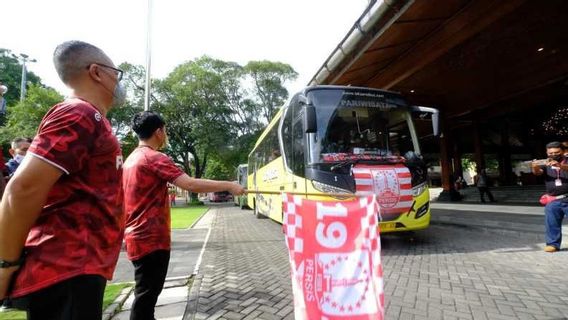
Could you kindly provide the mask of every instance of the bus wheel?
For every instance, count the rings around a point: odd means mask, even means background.
[[[260,212],[257,205],[256,204],[255,202],[254,210],[254,214],[257,219],[261,219],[265,217],[260,213]]]

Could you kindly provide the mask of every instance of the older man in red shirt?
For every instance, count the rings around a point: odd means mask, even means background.
[[[73,90],[72,97],[52,107],[44,117],[27,155],[7,186],[0,207],[0,300],[8,294],[14,299],[15,306],[26,308],[28,319],[79,320],[101,319],[103,295],[107,279],[111,278],[116,265],[123,235],[124,219],[122,210],[121,175],[122,154],[105,114],[114,106],[124,102],[124,91],[120,85],[122,73],[101,49],[82,41],[69,41],[58,46],[54,53],[54,63],[61,80]]]

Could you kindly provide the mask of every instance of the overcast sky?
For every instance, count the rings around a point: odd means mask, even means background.
[[[190,0],[153,0],[152,55],[152,78],[163,78],[179,64],[203,55],[244,64],[251,60],[272,60],[290,64],[299,74],[298,80],[287,87],[294,92],[306,84],[345,35],[368,4],[368,0],[211,0],[204,1]],[[95,1],[75,0],[0,0],[0,48],[11,49],[15,54],[24,53],[38,61],[29,65],[29,69],[42,78],[43,82],[64,94],[68,92],[55,73],[51,59],[52,52],[57,44],[67,40],[82,40],[97,45],[106,52],[117,65],[125,61],[135,64],[145,65],[147,0],[99,0]]]

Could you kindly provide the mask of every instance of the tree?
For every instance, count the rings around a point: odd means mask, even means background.
[[[266,61],[249,63],[245,69],[235,62],[228,62],[204,56],[177,66],[164,80],[153,80],[150,110],[157,110],[166,119],[169,144],[165,151],[190,175],[197,178],[204,177],[220,179],[230,179],[236,166],[247,161],[248,154],[265,126],[289,95],[283,85],[288,80],[294,79],[297,75],[290,66],[280,63]],[[128,93],[129,103],[125,106],[112,110],[108,116],[123,147],[123,154],[127,155],[136,142],[130,132],[130,122],[134,114],[142,110],[144,89],[144,67],[123,63],[119,67],[125,71],[125,85]],[[254,85],[247,90],[244,85],[252,80]]]
[[[264,61],[251,61],[244,67],[245,73],[252,78],[254,91],[255,101],[263,118],[258,120],[260,122],[269,122],[284,103],[288,97],[288,92],[284,86],[285,82],[297,79],[298,74],[290,65],[278,62]]]
[[[234,170],[232,167],[228,166],[223,162],[215,158],[211,158],[208,163],[207,167],[205,171],[204,178],[216,180],[234,180]]]
[[[4,84],[8,87],[8,91],[4,96],[9,106],[17,104],[20,99],[20,91],[22,76],[22,66],[19,61],[17,56],[7,49],[0,48],[0,84]],[[32,72],[28,71],[26,77],[28,84],[33,84],[37,85],[41,84],[40,78]]]
[[[2,143],[6,143],[17,137],[34,137],[43,117],[52,106],[62,101],[63,97],[54,89],[37,84],[30,84],[25,100],[18,103],[9,110],[6,126],[0,129],[0,137]]]
[[[178,164],[182,165],[187,172],[197,178],[201,177],[204,173],[210,154],[227,146],[226,142],[231,140],[231,136],[236,136],[238,129],[235,125],[234,112],[239,106],[241,99],[240,84],[239,80],[242,74],[242,69],[238,64],[214,59],[205,56],[180,65],[164,80],[157,82],[156,88],[159,102],[156,106],[166,119],[168,136],[170,142],[168,150]]]

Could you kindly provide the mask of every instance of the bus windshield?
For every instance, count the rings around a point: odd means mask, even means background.
[[[419,153],[417,141],[413,141],[414,129],[412,119],[404,101],[398,96],[385,97],[384,94],[370,91],[364,92],[341,90],[319,90],[312,93],[311,100],[316,109],[317,123],[317,132],[309,137],[309,164],[332,163],[349,161],[394,162],[402,162],[411,157],[415,157]]]

